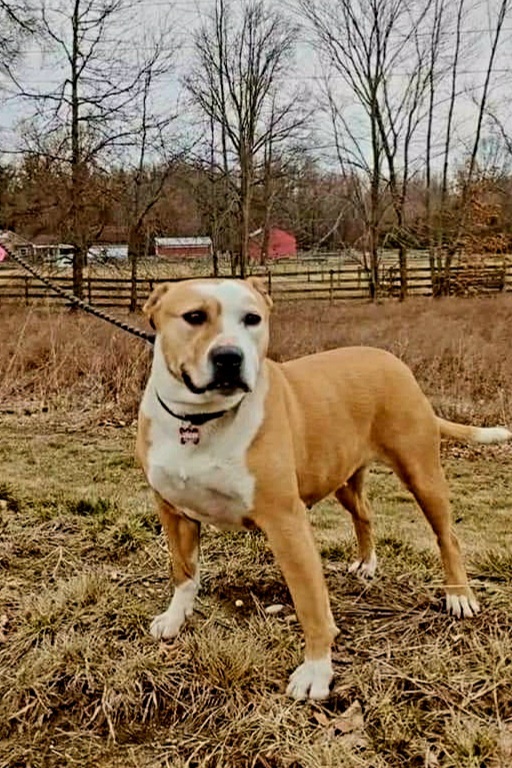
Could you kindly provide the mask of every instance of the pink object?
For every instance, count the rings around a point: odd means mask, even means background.
[[[6,260],[8,255],[6,250],[0,244],[0,262],[2,262]]]
[[[179,428],[180,439],[180,443],[183,445],[189,443],[196,445],[199,443],[200,437],[199,429],[195,426],[191,425],[186,425]]]

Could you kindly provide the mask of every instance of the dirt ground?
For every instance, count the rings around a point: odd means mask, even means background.
[[[317,506],[311,514],[322,553],[335,617],[341,630],[334,648],[335,688],[326,704],[294,703],[283,695],[287,676],[300,659],[302,635],[286,588],[261,535],[205,532],[202,555],[203,575],[198,610],[180,638],[172,643],[154,642],[148,634],[150,618],[165,607],[169,597],[167,554],[144,479],[133,458],[134,427],[81,427],[48,415],[3,418],[1,447],[0,528],[0,766],[43,768],[66,766],[245,766],[278,767],[349,766],[503,767],[512,765],[512,484],[512,451],[508,448],[471,449],[455,447],[446,452],[445,463],[453,494],[455,525],[467,552],[471,581],[484,609],[478,618],[459,622],[443,614],[440,566],[431,532],[410,497],[387,470],[377,467],[371,475],[370,496],[377,515],[379,574],[370,584],[346,573],[355,552],[349,516],[331,499]],[[283,611],[269,616],[264,608],[280,603]]]

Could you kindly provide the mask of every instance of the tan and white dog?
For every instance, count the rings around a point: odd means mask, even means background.
[[[491,444],[512,437],[507,429],[463,426],[437,417],[407,366],[386,351],[366,347],[343,348],[279,364],[266,359],[271,301],[259,280],[195,280],[158,286],[143,308],[157,331],[151,374],[140,407],[137,453],[154,493],[172,559],[175,590],[168,609],[152,621],[151,632],[155,638],[174,638],[191,612],[199,586],[198,550],[201,522],[221,528],[257,527],[264,532],[286,579],[305,635],[305,661],[292,673],[287,690],[293,698],[326,698],[332,678],[331,647],[336,631],[319,558],[305,508],[333,493],[352,516],[360,554],[349,570],[373,576],[377,564],[370,510],[363,491],[365,470],[375,459],[389,464],[410,490],[429,521],[438,540],[445,573],[447,611],[459,617],[470,617],[480,610],[468,583],[457,539],[452,529],[447,487],[440,461],[440,436]]]

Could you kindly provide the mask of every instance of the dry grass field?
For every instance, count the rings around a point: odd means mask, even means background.
[[[339,631],[334,652],[336,679],[331,698],[325,704],[293,703],[283,695],[287,675],[300,660],[302,638],[286,588],[262,537],[255,533],[230,534],[204,531],[202,585],[196,613],[175,643],[154,642],[147,632],[150,618],[165,607],[169,598],[167,555],[146,484],[133,459],[136,408],[150,358],[147,345],[79,313],[8,308],[0,316],[0,768],[217,768],[510,768],[512,760],[512,451],[510,447],[469,448],[453,444],[444,448],[445,464],[452,491],[455,525],[465,547],[471,581],[484,609],[476,619],[459,623],[442,612],[441,571],[431,532],[409,496],[385,467],[372,470],[369,494],[376,514],[380,568],[376,579],[366,584],[345,571],[355,552],[349,516],[330,499],[311,512]],[[371,344],[388,348],[409,363],[440,413],[463,421],[512,423],[512,296],[490,299],[413,301],[401,304],[277,306],[273,321],[272,356],[281,359],[336,345]],[[285,608],[270,616],[264,608],[279,602]]]

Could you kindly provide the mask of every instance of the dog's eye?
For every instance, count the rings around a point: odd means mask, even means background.
[[[260,324],[261,320],[261,316],[255,313],[248,313],[244,316],[243,321],[246,326],[256,326]]]
[[[203,310],[195,310],[183,314],[182,317],[189,325],[197,326],[201,325],[205,323],[207,319],[207,313]]]

